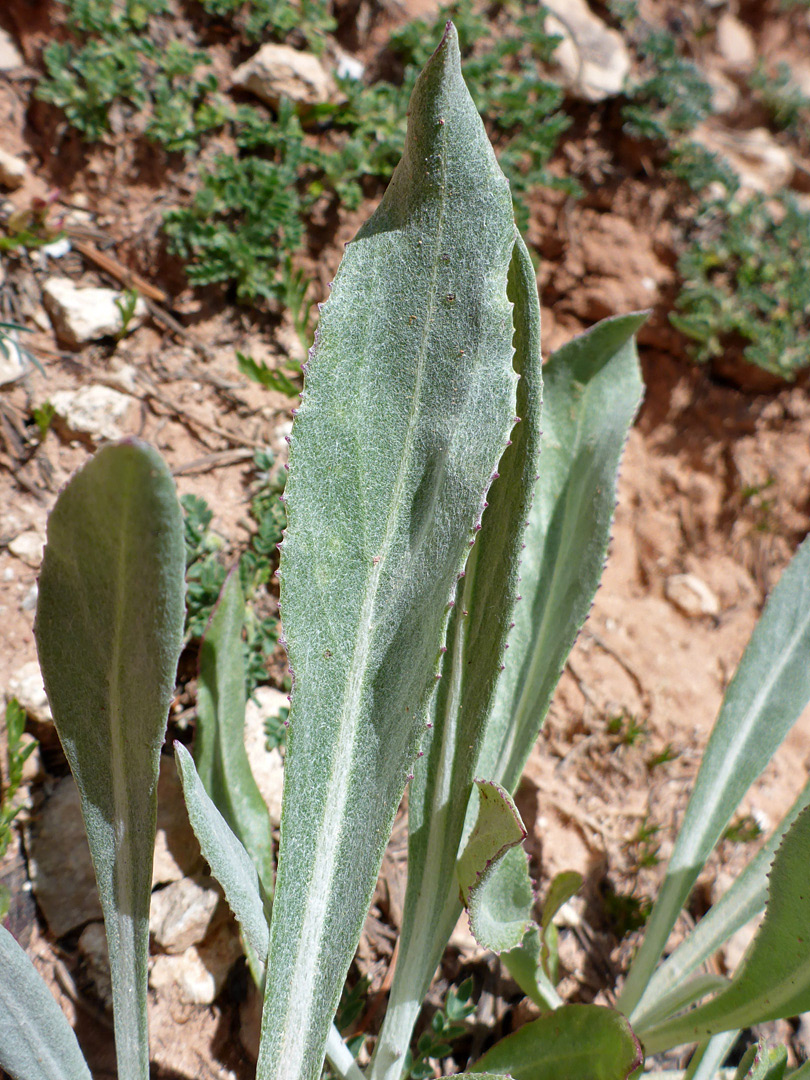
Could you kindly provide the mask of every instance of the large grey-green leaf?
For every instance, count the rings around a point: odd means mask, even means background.
[[[197,773],[193,759],[183,745],[175,741],[175,753],[190,822],[212,874],[221,885],[229,906],[241,927],[248,961],[254,979],[259,987],[263,986],[269,941],[269,932],[264,901],[257,871],[242,843],[233,832],[207,793]],[[362,1080],[362,1074],[334,1025],[328,1035],[327,1054],[339,1075],[347,1080]]]
[[[514,421],[516,375],[512,367],[512,318],[505,287],[515,236],[509,192],[460,73],[457,36],[451,25],[414,89],[404,156],[377,211],[347,248],[322,319],[291,441],[287,503],[289,524],[281,556],[282,618],[294,675],[277,881],[258,1076],[295,1080],[318,1077],[329,1025],[357,943],[394,815],[420,742],[454,588],[482,513],[483,501]]]
[[[657,898],[643,939],[617,1003],[632,1019],[680,911],[706,861],[743,796],[770,760],[810,698],[810,541],[805,540],[780,578],[752,635],[738,669],[730,684],[706,749],[663,884]]]
[[[184,610],[184,549],[182,519],[173,481],[161,455],[141,442],[129,441],[100,450],[61,492],[49,520],[47,541],[39,584],[36,636],[41,667],[57,730],[77,783],[104,914],[110,956],[119,1076],[123,1080],[148,1076],[146,1001],[149,903],[156,818],[156,790],[159,759],[182,641]]]
[[[500,681],[476,772],[514,790],[541,725],[564,663],[590,608],[602,572],[615,505],[616,476],[627,433],[640,402],[642,387],[633,335],[646,316],[630,315],[604,321],[558,350],[544,367],[544,398],[541,467],[525,538],[526,548],[520,569],[522,603],[517,605],[505,672]]]
[[[514,610],[520,554],[538,463],[542,382],[539,333],[540,311],[534,268],[522,239],[517,236],[509,271],[507,294],[513,305],[515,369],[521,377],[517,390],[517,415],[521,418],[499,463],[497,479],[490,490],[478,541],[471,551],[451,615],[439,686],[430,706],[432,732],[423,757],[417,762],[409,795],[409,836],[408,879],[398,960],[388,1008],[371,1067],[371,1077],[398,1080],[414,1024],[433,975],[460,912],[456,866],[480,744],[501,667]]]
[[[227,578],[202,640],[199,665],[198,718],[194,750],[197,772],[206,790],[231,828],[246,848],[258,872],[269,911],[274,883],[272,829],[268,810],[252,773],[244,742],[245,706],[245,665],[242,636],[245,614],[245,603],[236,567]]]
[[[0,924],[0,1067],[14,1080],[91,1080],[91,1075],[69,1023],[25,952],[6,929]]]
[[[644,1044],[648,1053],[655,1053],[680,1044],[698,1041],[722,1031],[800,1014],[810,1010],[810,891],[807,886],[810,861],[810,811],[803,810],[786,834],[776,854],[769,879],[769,895],[765,918],[749,951],[729,986],[706,1003],[685,1014],[652,1027],[645,1033]]]
[[[712,955],[732,934],[760,912],[765,907],[768,889],[768,872],[774,856],[787,830],[799,814],[810,802],[810,781],[807,782],[792,806],[766,843],[749,863],[730,888],[700,921],[695,928],[654,973],[633,1015],[634,1028],[642,1039],[645,1030],[650,1024],[666,1017],[667,1013],[661,1013],[661,1007],[668,997],[695,969]]]
[[[566,1005],[525,1025],[493,1046],[474,1066],[476,1070],[507,1073],[516,1080],[626,1080],[636,1072],[643,1060],[640,1046],[624,1016],[613,1010],[593,1005]]]

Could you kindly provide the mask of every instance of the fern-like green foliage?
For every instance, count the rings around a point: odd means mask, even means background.
[[[670,316],[672,323],[693,342],[693,354],[698,361],[706,361],[725,353],[730,342],[743,340],[743,358],[767,371],[791,380],[800,369],[810,366],[810,215],[789,192],[769,199],[759,194],[743,204],[716,203],[705,206],[691,243],[679,261],[679,271],[685,283],[676,302],[678,313]]]

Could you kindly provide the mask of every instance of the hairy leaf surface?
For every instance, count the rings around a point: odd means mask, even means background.
[[[197,702],[199,719],[195,737],[195,761],[200,780],[229,825],[245,847],[257,869],[269,910],[272,894],[274,873],[271,824],[268,810],[252,773],[244,743],[245,705],[245,665],[242,636],[245,614],[245,604],[237,569],[233,569],[227,578],[204,635],[200,650],[198,698]]]
[[[517,604],[506,667],[497,689],[495,702],[476,772],[514,791],[544,718],[564,663],[590,608],[603,570],[615,505],[616,477],[627,434],[641,399],[642,385],[633,335],[646,316],[630,315],[606,320],[556,351],[545,367],[541,465],[525,539],[526,547],[520,569],[521,603]]]
[[[521,548],[538,465],[542,387],[540,347],[540,308],[534,269],[527,249],[518,234],[510,266],[506,292],[513,305],[515,369],[520,376],[517,391],[517,415],[521,418],[499,463],[498,478],[491,487],[478,541],[470,553],[450,620],[440,682],[431,703],[430,720],[433,726],[424,756],[416,763],[409,799],[409,869],[399,955],[390,1002],[371,1068],[372,1077],[398,1078],[413,1027],[431,979],[460,911],[456,867],[481,741],[505,654],[507,636],[513,619]]]
[[[634,960],[617,1005],[635,1020],[635,1012],[679,913],[715,844],[752,782],[762,772],[810,699],[810,539],[804,540],[771,595],[726,693],[702,761],[662,886],[646,929],[644,940]]]
[[[0,925],[0,1067],[14,1080],[91,1080],[91,1075],[69,1023],[28,956],[5,927]]]
[[[414,89],[405,154],[378,209],[348,247],[324,311],[291,441],[287,502],[289,524],[281,558],[282,618],[294,676],[278,870],[258,1077],[294,1080],[319,1076],[327,1032],[358,940],[393,819],[418,748],[446,627],[447,609],[482,512],[483,500],[514,421],[516,377],[512,367],[512,318],[505,287],[515,236],[509,192],[461,75],[456,32],[451,25]]]
[[[699,922],[686,938],[655,971],[639,1004],[634,1012],[634,1027],[641,1038],[646,1027],[667,1016],[660,1010],[668,997],[693,971],[713,954],[732,934],[760,912],[765,907],[768,891],[768,873],[775,854],[787,830],[802,810],[810,804],[810,781],[807,782],[792,806],[766,843],[752,859],[730,888]]]
[[[803,810],[786,834],[776,854],[769,879],[769,897],[764,920],[749,951],[743,960],[730,985],[706,1003],[683,1015],[653,1027],[645,1034],[644,1044],[649,1054],[680,1044],[702,1040],[719,1032],[800,1014],[810,1010],[810,966],[808,962],[808,944],[810,940],[810,898],[807,869],[810,864],[810,811]]]
[[[81,795],[82,810],[103,909],[110,956],[119,1074],[122,1080],[149,1076],[146,1016],[148,917],[155,832],[158,765],[183,635],[185,562],[182,517],[172,478],[159,453],[135,440],[104,448],[65,486],[51,513],[39,587],[36,636],[41,667],[57,730]]]

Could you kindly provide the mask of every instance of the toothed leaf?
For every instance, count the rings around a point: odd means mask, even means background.
[[[327,1032],[362,928],[393,819],[419,744],[446,626],[447,608],[481,515],[483,500],[514,420],[516,377],[512,367],[512,317],[505,286],[515,236],[509,191],[461,76],[457,36],[451,26],[414,89],[405,152],[378,210],[349,245],[325,308],[291,440],[287,505],[289,526],[281,557],[282,619],[294,676],[277,882],[258,1073],[260,1080],[315,1080],[320,1072]]]
[[[539,731],[567,656],[590,609],[603,569],[615,505],[616,477],[627,434],[641,399],[642,385],[633,335],[646,316],[630,315],[606,320],[556,351],[545,367],[541,468],[525,538],[526,547],[520,569],[522,602],[517,604],[506,663],[476,771],[513,791]]]
[[[513,306],[515,369],[520,376],[517,391],[517,415],[521,418],[498,465],[498,476],[490,490],[479,537],[468,559],[449,624],[441,680],[431,704],[432,733],[423,758],[417,762],[409,797],[408,880],[399,953],[389,1007],[375,1052],[374,1076],[396,1077],[424,996],[461,909],[456,878],[456,863],[470,803],[469,829],[476,809],[473,779],[483,734],[505,654],[505,646],[514,614],[521,548],[538,465],[542,387],[540,347],[540,308],[534,269],[524,242],[517,236],[506,289]]]

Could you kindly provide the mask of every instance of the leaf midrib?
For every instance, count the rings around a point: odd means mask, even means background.
[[[313,898],[332,898],[332,885],[341,833],[326,826],[330,821],[343,823],[349,790],[350,766],[354,758],[359,726],[357,722],[371,645],[373,616],[381,577],[391,554],[406,480],[412,461],[428,342],[436,311],[438,272],[447,204],[447,170],[446,139],[442,139],[439,156],[442,175],[440,190],[437,232],[428,298],[428,309],[417,359],[415,384],[403,451],[392,495],[388,517],[377,561],[373,562],[360,611],[359,632],[346,681],[346,689],[338,722],[339,734],[334,743],[338,752],[333,761],[327,786],[328,796],[316,842],[313,880],[307,892],[307,903],[288,987],[288,998],[296,999],[311,1015],[314,983],[319,969],[312,956],[319,954],[328,905],[312,903]],[[281,1055],[291,1076],[298,1075],[305,1055],[309,1025],[299,1011],[287,1010],[281,1037]]]

